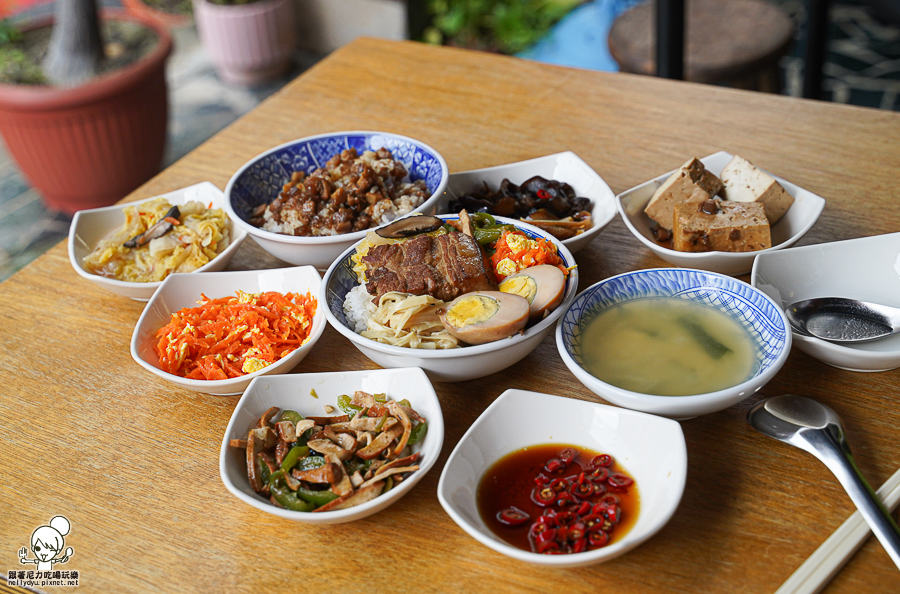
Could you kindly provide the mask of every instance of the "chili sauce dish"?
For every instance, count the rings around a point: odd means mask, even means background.
[[[314,266],[324,271],[343,251],[363,238],[367,229],[373,229],[409,213],[432,213],[447,184],[449,168],[440,153],[421,141],[392,133],[371,131],[349,131],[328,133],[302,138],[277,146],[252,158],[233,175],[225,188],[226,209],[236,225],[251,235],[260,246],[272,255],[290,264]]]
[[[430,381],[420,368],[300,374],[257,377],[251,382],[232,414],[222,442],[219,461],[221,479],[233,496],[253,507],[282,518],[309,524],[337,524],[364,518],[387,508],[408,494],[435,464],[443,443],[444,425],[440,404]],[[420,505],[426,500],[425,495],[408,505]]]
[[[452,382],[484,377],[515,364],[537,347],[575,297],[579,274],[571,253],[551,234],[521,222],[480,213],[473,215],[412,216],[394,222],[400,227],[416,226],[391,238],[379,236],[394,228],[394,224],[381,228],[339,256],[325,274],[320,295],[328,322],[367,357],[384,368],[420,366],[433,381]]]
[[[225,212],[225,200],[223,192],[209,181],[143,200],[77,212],[73,218],[67,242],[69,259],[73,268],[80,276],[113,293],[140,301],[147,301],[161,285],[166,276],[175,273],[220,271],[224,269],[247,236],[247,232],[239,227]]]
[[[760,390],[781,369],[789,354],[792,337],[784,311],[768,295],[730,276],[688,269],[649,269],[615,276],[595,284],[578,295],[557,326],[557,347],[564,362],[580,382],[600,397],[625,408],[682,419],[710,413],[732,406]]]
[[[501,394],[475,421],[450,454],[438,484],[438,498],[445,511],[465,532],[494,551],[526,562],[557,567],[583,566],[607,561],[628,552],[661,530],[674,514],[683,494],[687,471],[686,445],[680,423],[666,418],[577,399],[512,389]]]
[[[318,300],[321,278],[314,268],[308,266],[269,270],[216,272],[201,275],[177,274],[169,276],[149,301],[135,327],[131,343],[132,358],[147,371],[179,387],[215,395],[241,394],[256,376],[288,373],[309,354],[325,329],[325,317]]]
[[[455,213],[464,207],[470,212],[487,212],[494,215],[518,219],[548,231],[560,240],[573,255],[590,243],[616,216],[615,195],[601,176],[574,152],[568,151],[533,159],[451,174],[446,191],[438,207],[438,212]]]

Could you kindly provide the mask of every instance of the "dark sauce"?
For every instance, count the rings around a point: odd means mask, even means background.
[[[560,478],[577,481],[578,475],[583,472],[588,475],[597,467],[591,465],[591,461],[602,454],[581,447],[564,444],[542,444],[521,449],[508,454],[492,465],[482,477],[479,483],[476,498],[480,516],[494,534],[509,544],[523,550],[537,552],[529,535],[532,526],[539,517],[554,513],[575,510],[580,504],[567,503],[563,505],[540,506],[532,500],[532,494],[536,487],[536,481],[541,474],[551,481]],[[636,483],[632,483],[626,487],[617,487],[606,481],[602,481],[604,493],[582,498],[578,501],[598,502],[605,495],[614,495],[618,500],[620,519],[608,532],[609,540],[601,546],[608,546],[620,540],[633,526],[639,513],[640,501]],[[530,515],[529,520],[518,526],[509,526],[500,521],[497,516],[512,506]],[[574,460],[563,469],[550,473],[545,466],[549,460],[558,458],[563,449],[572,448],[576,453]],[[608,468],[608,472],[630,476],[614,459]],[[601,547],[589,545],[585,550],[592,550]]]

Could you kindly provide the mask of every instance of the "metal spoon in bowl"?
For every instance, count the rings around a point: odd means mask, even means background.
[[[793,445],[810,453],[827,466],[846,490],[849,496],[899,569],[900,567],[900,529],[859,471],[851,454],[840,419],[835,412],[828,407],[810,398],[794,395],[781,395],[764,400],[756,404],[748,413],[748,423],[763,434]]]
[[[800,333],[833,342],[856,342],[876,339],[900,332],[900,309],[846,298],[824,297],[795,302],[787,307],[786,315],[792,327]]]

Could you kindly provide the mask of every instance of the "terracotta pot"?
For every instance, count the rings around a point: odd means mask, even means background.
[[[122,0],[122,4],[127,12],[145,20],[154,20],[159,22],[170,28],[178,28],[187,27],[193,24],[193,19],[192,15],[184,15],[165,12],[152,7],[146,4],[141,0]]]
[[[70,213],[80,210],[108,205],[120,200],[159,171],[165,146],[168,112],[165,62],[172,49],[171,37],[165,27],[158,23],[145,21],[124,13],[104,12],[101,17],[140,22],[159,34],[159,43],[149,55],[128,67],[100,76],[81,86],[70,88],[42,86],[0,84],[0,131],[12,156],[31,185],[39,190],[50,207]],[[51,25],[52,18],[33,23],[30,29]]]
[[[215,66],[220,77],[228,83],[246,85],[258,84],[279,77],[288,71],[296,40],[293,6],[293,0],[265,0],[243,5],[217,5],[201,0],[194,0],[194,16],[201,41]]]

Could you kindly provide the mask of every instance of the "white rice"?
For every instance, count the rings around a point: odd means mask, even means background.
[[[356,333],[360,333],[367,329],[367,323],[369,319],[377,309],[376,305],[372,301],[372,296],[368,293],[364,284],[360,284],[347,293],[343,304],[343,308],[348,324],[353,328]]]

